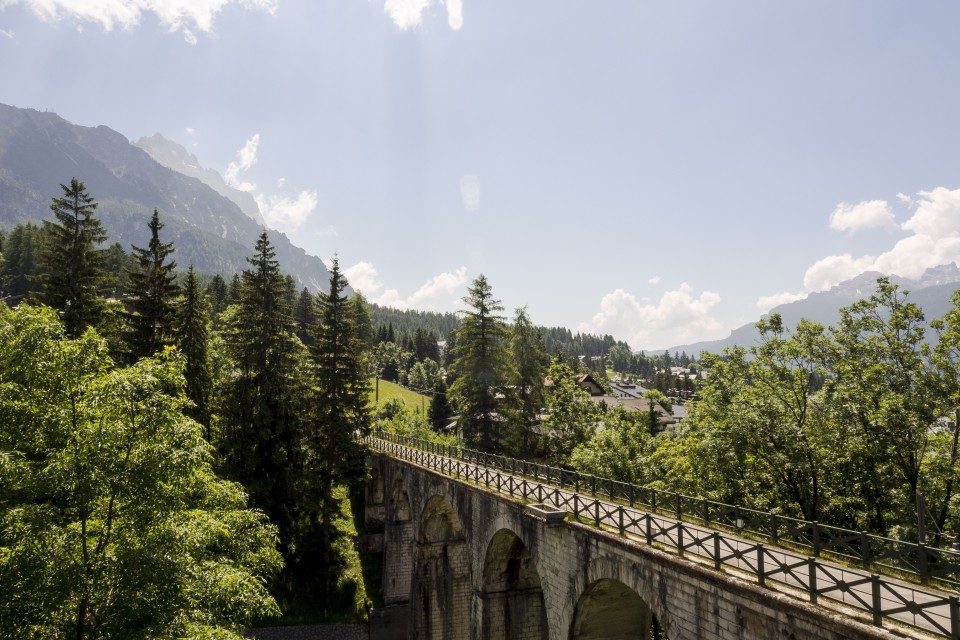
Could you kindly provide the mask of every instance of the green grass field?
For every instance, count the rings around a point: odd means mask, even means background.
[[[381,405],[395,398],[400,398],[409,409],[421,409],[428,412],[431,402],[431,398],[427,396],[411,391],[397,384],[382,380],[379,381],[379,400],[377,401],[376,383],[375,379],[371,379],[371,391],[370,400],[371,404],[377,404]]]

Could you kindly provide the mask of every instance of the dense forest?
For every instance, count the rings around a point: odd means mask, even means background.
[[[507,316],[485,275],[471,282],[459,314],[393,310],[368,304],[349,284],[334,260],[328,288],[315,295],[281,272],[266,231],[257,240],[242,274],[199,274],[176,263],[176,246],[163,241],[163,222],[157,210],[144,223],[143,246],[111,245],[84,184],[74,178],[51,203],[52,216],[40,226],[23,223],[0,235],[0,400],[0,591],[0,623],[14,637],[237,637],[245,625],[270,622],[362,620],[373,600],[349,566],[355,532],[352,516],[366,475],[361,437],[376,428],[538,461],[601,476],[903,539],[915,539],[919,515],[939,544],[951,540],[960,527],[957,468],[960,454],[960,293],[947,316],[928,322],[906,292],[881,277],[873,294],[843,310],[835,328],[804,322],[790,329],[775,314],[757,325],[763,341],[749,350],[734,348],[719,354],[636,354],[622,341],[536,325],[524,306]],[[634,381],[646,388],[640,411],[589,394],[583,383],[587,377],[608,393],[615,378]],[[399,399],[373,403],[373,381],[392,381],[431,398],[409,406]],[[680,391],[690,400],[683,421],[665,420]]]

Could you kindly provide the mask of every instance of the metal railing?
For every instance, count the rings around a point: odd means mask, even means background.
[[[449,476],[472,482],[516,499],[538,502],[569,513],[580,522],[624,536],[634,537],[719,569],[724,567],[751,575],[762,586],[781,585],[802,593],[812,602],[830,601],[863,611],[876,627],[887,619],[955,640],[960,640],[960,597],[922,589],[879,573],[911,574],[926,581],[952,585],[959,584],[956,554],[947,562],[935,553],[941,550],[705,500],[666,491],[599,478],[571,471],[380,431],[369,438],[369,443],[379,450]],[[858,569],[828,562],[828,557],[836,557]]]

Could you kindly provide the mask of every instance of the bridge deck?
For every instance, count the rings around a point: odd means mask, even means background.
[[[511,470],[492,467],[459,457],[463,450],[443,447],[430,451],[417,447],[418,441],[389,434],[369,438],[369,445],[380,451],[453,478],[478,484],[515,500],[538,504],[570,514],[574,519],[602,530],[649,544],[719,570],[726,570],[794,597],[808,599],[849,615],[864,616],[876,626],[882,626],[885,619],[907,625],[934,635],[960,640],[960,599],[954,594],[917,586],[895,578],[849,567],[787,548],[756,541],[745,536],[597,497],[546,478],[531,478]]]

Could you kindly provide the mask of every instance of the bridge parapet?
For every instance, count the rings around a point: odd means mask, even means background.
[[[518,516],[525,520],[521,503],[534,503],[570,514],[574,522],[594,530],[594,534],[613,535],[629,543],[669,552],[685,561],[689,560],[740,578],[734,582],[742,586],[744,579],[752,582],[764,593],[776,598],[781,608],[786,599],[824,604],[851,616],[851,624],[857,626],[853,619],[864,617],[877,628],[884,624],[907,625],[929,634],[960,640],[960,604],[956,595],[921,588],[883,576],[843,566],[787,548],[782,548],[708,525],[712,513],[708,506],[696,519],[684,511],[682,502],[671,518],[653,509],[647,510],[636,492],[624,499],[601,499],[603,483],[547,470],[543,467],[503,458],[493,460],[497,466],[484,465],[483,455],[457,448],[444,447],[391,436],[370,439],[372,447],[457,481],[464,481],[485,492],[496,492],[517,502]],[[687,637],[668,633],[682,628],[666,609],[660,609],[667,637]],[[474,558],[475,574],[482,574],[483,558]],[[717,573],[724,588],[730,588],[731,578]],[[549,600],[550,588],[543,586],[543,597]],[[719,633],[702,637],[740,637]],[[708,590],[716,597],[716,580]],[[541,556],[540,566],[552,562]],[[809,637],[830,637],[829,632]],[[591,585],[581,584],[580,594]]]

